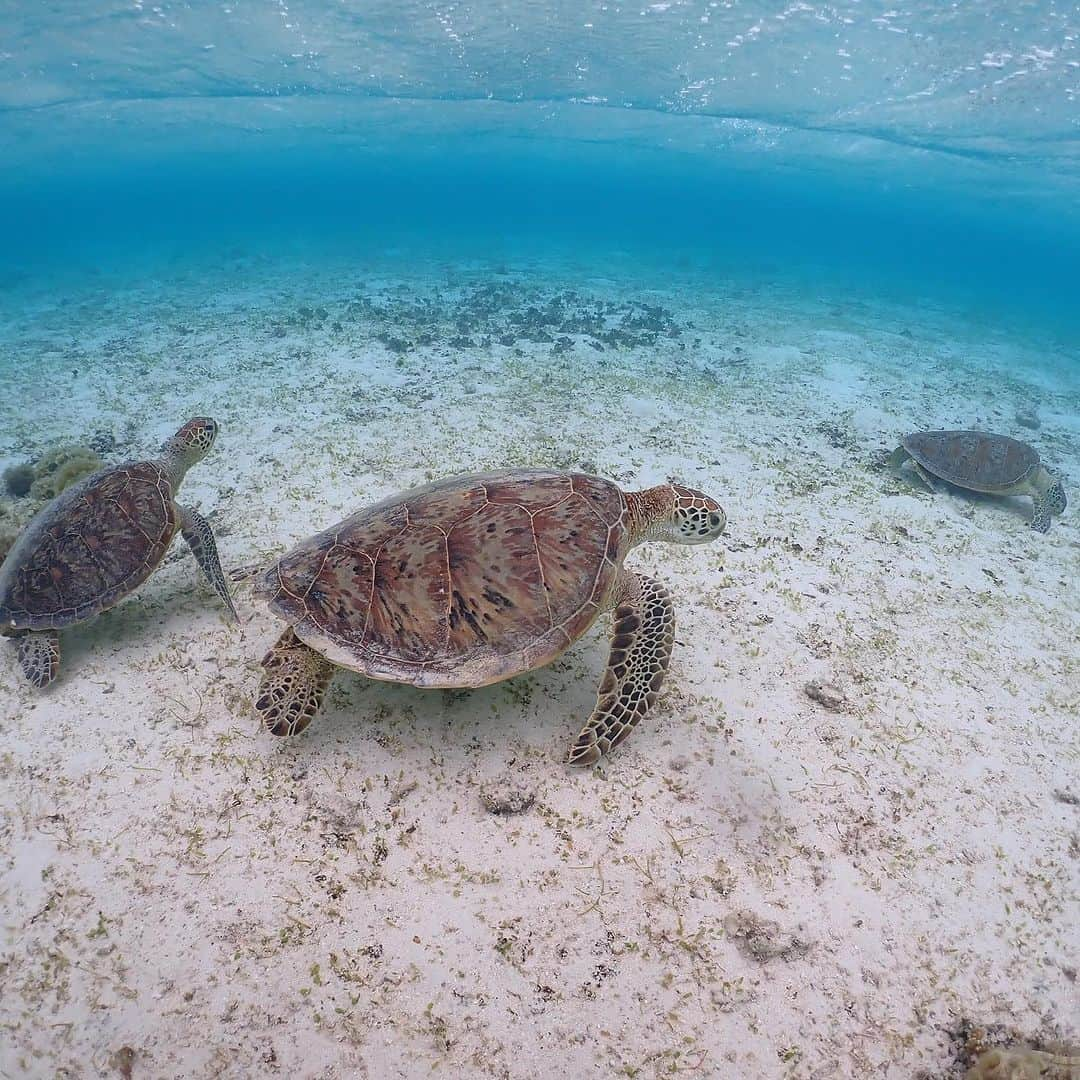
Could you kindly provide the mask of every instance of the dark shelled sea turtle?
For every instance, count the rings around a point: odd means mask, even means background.
[[[27,678],[37,687],[44,687],[57,676],[60,659],[58,630],[84,621],[115,605],[140,584],[160,565],[178,528],[192,550],[203,572],[235,619],[236,615],[220,565],[211,527],[197,511],[176,504],[175,494],[188,469],[207,453],[215,440],[218,425],[208,417],[191,419],[163,445],[158,459],[131,462],[98,471],[69,487],[39,511],[20,535],[0,567],[0,633],[16,638],[20,663]]]
[[[385,499],[299,545],[259,576],[256,590],[290,626],[265,657],[256,708],[269,732],[293,736],[311,723],[338,664],[374,679],[431,687],[481,687],[546,665],[582,636],[602,612],[613,612],[610,654],[595,708],[569,754],[571,764],[591,764],[624,739],[653,703],[667,669],[674,638],[673,603],[662,583],[622,568],[625,555],[635,544],[650,539],[697,545],[717,538],[727,525],[723,508],[703,493],[672,483],[629,494],[602,477],[545,470],[514,470],[450,478]]]
[[[897,470],[910,459],[923,481],[934,491],[934,477],[962,488],[978,492],[1006,496],[1030,496],[1033,500],[1032,528],[1044,533],[1049,529],[1052,515],[1060,515],[1066,507],[1066,496],[1061,481],[1042,466],[1037,452],[1028,444],[1006,436],[970,430],[916,432],[906,436],[890,458],[890,465]]]

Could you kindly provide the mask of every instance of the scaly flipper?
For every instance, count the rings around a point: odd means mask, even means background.
[[[937,494],[938,490],[935,480],[931,475],[921,464],[913,461],[914,469],[924,484],[931,493]]]
[[[1050,529],[1052,511],[1048,501],[1043,494],[1035,493],[1033,497],[1033,516],[1029,527],[1041,533],[1045,533]]]
[[[299,640],[293,629],[289,628],[261,661],[264,671],[259,688],[255,708],[267,730],[275,736],[288,736],[298,734],[306,728],[318,711],[334,673],[334,666]]]
[[[56,678],[59,669],[60,655],[59,636],[57,631],[33,631],[20,635],[17,640],[18,659],[25,675],[32,685],[39,689],[46,687]]]
[[[914,472],[918,475],[930,492],[937,493],[937,487],[932,477],[911,455],[902,444],[894,450],[889,457],[887,464],[891,471],[898,477],[902,477],[906,475],[903,467],[909,460],[912,464]]]
[[[900,474],[905,462],[911,459],[910,454],[902,444],[896,448],[889,456],[887,460],[887,467],[896,474]]]
[[[239,621],[219,560],[216,544],[212,530],[206,519],[194,509],[181,507],[181,523],[182,535],[195,557],[202,572],[230,613],[234,621]]]
[[[668,667],[674,640],[674,609],[670,594],[660,582],[624,570],[615,585],[611,648],[607,668],[599,688],[597,704],[569,753],[568,764],[590,765],[623,741],[654,703]]]

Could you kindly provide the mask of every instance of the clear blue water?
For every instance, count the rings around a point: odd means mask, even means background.
[[[679,260],[729,275],[740,268],[839,291],[851,287],[905,300],[934,299],[986,317],[1074,333],[1080,268],[1080,20],[1074,5],[990,3],[968,11],[929,3],[762,4],[709,0],[663,3],[368,4],[296,3],[15,3],[0,6],[0,266],[8,283],[28,274],[66,280],[103,267],[140,274],[152,262],[197,261],[241,245],[246,252],[407,250],[418,258],[551,252],[603,264],[605,254],[634,252],[645,272]]]
[[[41,693],[24,680],[11,642],[0,642],[0,1076],[225,1077],[960,1077],[984,1032],[1054,1049],[1077,1045],[1077,706],[1080,690],[1080,7],[1061,0],[0,0],[0,560],[57,490],[98,464],[146,458],[190,416],[214,416],[221,439],[185,480],[180,499],[210,521],[242,622],[232,626],[179,539],[151,579],[100,618],[64,631],[59,679]],[[313,727],[283,746],[260,727],[260,664],[284,626],[251,589],[251,572],[357,509],[437,477],[527,464],[600,473],[635,491],[674,477],[721,500],[729,522],[725,539],[691,549],[649,544],[627,563],[670,587],[678,608],[677,649],[659,701],[596,776],[561,767],[603,685],[607,619],[549,667],[475,692],[432,692],[340,672]],[[974,426],[1029,440],[1068,489],[1070,506],[1046,535],[1028,530],[1033,500],[924,488],[886,465],[905,432]],[[383,623],[412,651],[443,558],[417,538],[415,566],[371,556]],[[62,554],[85,547],[87,581],[121,559],[87,529],[55,535],[47,582],[68,593]],[[486,582],[523,563],[517,537]],[[513,601],[483,588],[496,627]],[[464,547],[462,576],[477,588],[482,574]],[[101,536],[119,520],[102,500]]]

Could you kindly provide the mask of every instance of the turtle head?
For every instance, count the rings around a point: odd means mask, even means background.
[[[672,483],[673,503],[669,528],[673,540],[685,544],[698,544],[714,541],[725,531],[727,520],[724,510],[714,499],[700,491]]]
[[[193,465],[203,458],[212,446],[217,436],[218,426],[213,419],[206,417],[197,417],[188,421],[171,437],[162,445],[162,454],[178,479]]]
[[[700,491],[675,483],[669,483],[640,492],[639,499],[641,524],[639,531],[641,539],[660,540],[676,543],[694,545],[713,541],[725,531],[727,520],[724,510],[714,499]]]

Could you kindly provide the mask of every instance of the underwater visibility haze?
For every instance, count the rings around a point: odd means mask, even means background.
[[[1073,320],[1076,257],[1080,248],[1077,13],[1069,4],[752,4],[732,2],[475,4],[402,2],[353,5],[312,0],[298,3],[66,4],[5,6],[0,84],[4,260],[15,266],[51,261],[60,268],[167,251],[185,253],[243,239],[256,250],[287,244],[354,251],[398,242],[482,253],[530,243],[587,256],[621,244],[653,263],[682,250],[727,267],[765,263],[779,272],[835,273],[912,292],[932,290]]]
[[[81,615],[0,646],[0,1076],[488,1077],[973,1078],[1080,1075],[1076,961],[1080,920],[1080,530],[1080,10],[1074,2],[626,0],[0,0],[0,557],[53,543],[34,586]],[[473,632],[483,644],[473,668],[439,655],[423,679],[399,656],[353,663],[377,625],[435,656],[423,612],[450,595],[439,646]],[[349,515],[422,484],[501,469],[544,469],[477,485],[451,482],[408,506]],[[608,716],[600,741],[574,737],[597,712]],[[429,558],[422,529],[444,536],[443,562]],[[11,582],[4,567],[0,605],[13,632]],[[383,549],[400,558],[395,577],[378,577]],[[97,489],[72,486],[126,462]]]

